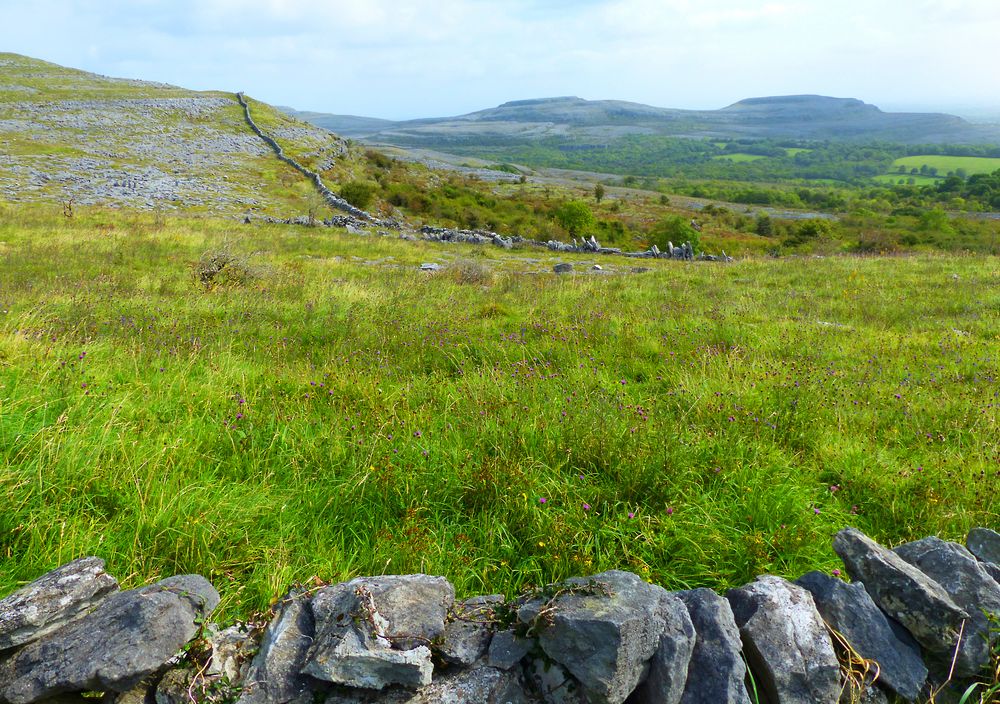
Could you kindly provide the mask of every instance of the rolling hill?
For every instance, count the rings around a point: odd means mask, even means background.
[[[882,141],[909,144],[953,143],[976,144],[1000,142],[1000,126],[972,124],[957,116],[935,113],[890,113],[859,100],[811,95],[750,98],[718,110],[703,111],[662,108],[635,103],[609,100],[591,101],[572,96],[514,101],[462,116],[394,122],[353,116],[291,111],[293,115],[341,135],[403,146],[442,148],[452,145],[521,143],[550,138],[593,140],[613,140],[629,135],[658,135],[720,139],[744,138],[849,141]]]

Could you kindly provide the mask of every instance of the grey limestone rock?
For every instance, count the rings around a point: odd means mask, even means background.
[[[417,688],[431,684],[433,665],[429,648],[423,645],[409,650],[395,650],[386,642],[364,638],[357,630],[350,628],[335,640],[317,639],[316,646],[311,650],[303,672],[319,679],[358,688],[381,689],[393,685]]]
[[[665,594],[660,603],[658,613],[663,618],[664,624],[657,649],[649,663],[649,669],[647,678],[628,699],[629,704],[677,704],[682,698],[688,678],[688,670],[696,640],[696,632],[684,603],[674,595]]]
[[[206,672],[206,676],[223,678],[232,683],[242,682],[246,679],[253,658],[258,651],[256,643],[245,626],[235,625],[221,630],[214,624],[209,624],[207,638],[211,646],[211,662]]]
[[[567,273],[571,273],[574,269],[573,265],[569,263],[560,263],[553,266],[553,271],[558,274]]]
[[[437,263],[424,263],[419,267],[423,271],[438,271],[443,267]]]
[[[894,630],[884,613],[878,608],[861,583],[850,584],[820,572],[810,572],[795,582],[810,592],[822,618],[844,637],[854,650],[864,658],[876,661],[879,666],[879,683],[909,701],[915,700],[926,681],[928,672],[921,658],[919,646],[901,629]]]
[[[361,690],[337,687],[326,697],[325,704],[535,704],[536,700],[525,692],[519,673],[503,671],[488,667],[480,667],[438,677],[428,686],[416,691],[395,687],[381,691]]]
[[[594,704],[622,704],[646,676],[650,661],[658,649],[671,651],[686,666],[693,640],[693,629],[683,605],[662,588],[648,583],[628,572],[610,571],[592,577],[568,579],[548,602],[536,598],[519,608],[518,619],[537,634],[538,642],[547,656],[565,668],[579,683],[588,701]],[[678,635],[682,641],[686,631],[690,632],[687,646],[678,644]]]
[[[493,634],[493,608],[505,601],[503,595],[491,595],[474,597],[458,603],[449,615],[445,628],[444,641],[437,650],[445,661],[455,664],[467,666],[473,664],[487,653]]]
[[[252,661],[245,679],[244,693],[239,704],[286,704],[296,699],[311,689],[311,679],[301,674],[308,650],[313,641],[315,626],[309,599],[301,592],[292,591],[273,608],[274,615],[263,633],[259,649]]]
[[[313,598],[312,607],[316,622],[316,638],[309,651],[303,672],[319,679],[350,686],[375,689],[396,685],[416,688],[430,684],[433,667],[429,645],[440,640],[445,635],[445,618],[454,601],[454,588],[445,578],[422,575],[408,575],[357,579],[323,589]]]
[[[106,573],[104,561],[96,557],[87,557],[73,561],[46,574],[0,601],[0,651],[22,645],[54,631],[66,624],[82,617],[96,606],[108,595],[118,590],[118,583],[112,576]]]
[[[542,701],[546,704],[589,704],[590,700],[582,689],[579,682],[563,667],[557,663],[545,662],[539,659],[530,662],[525,666],[526,676],[530,681],[532,689],[541,696]]]
[[[972,676],[978,673],[990,662],[991,650],[997,639],[996,635],[990,633],[991,627],[990,619],[1000,617],[1000,584],[990,577],[971,553],[959,544],[942,540],[936,537],[930,537],[898,546],[895,551],[898,555],[940,584],[956,604],[970,614],[970,620],[966,622],[956,664],[956,673]]]
[[[968,550],[984,563],[989,563],[995,566],[1000,566],[1000,533],[987,528],[978,527],[971,530],[967,537],[966,543]]]
[[[879,608],[902,625],[924,649],[939,656],[947,657],[954,649],[964,622],[969,618],[969,614],[956,604],[943,587],[923,572],[892,551],[879,545],[856,529],[846,527],[835,535],[833,546],[853,581],[860,581]]]
[[[779,577],[763,576],[753,583],[726,593],[742,638],[744,652],[757,683],[769,702],[776,704],[836,704],[841,696],[840,667],[828,633],[809,592]]]
[[[203,578],[195,574],[169,578],[143,588],[114,594],[103,600],[93,612],[55,632],[26,645],[0,664],[0,699],[11,704],[25,704],[63,693],[78,691],[128,691],[147,676],[159,670],[199,631],[198,623],[214,609],[219,600],[218,592]]]
[[[533,647],[533,641],[518,636],[511,630],[504,630],[494,634],[490,642],[487,661],[490,666],[508,671],[513,668],[525,658]]]
[[[751,704],[745,685],[746,667],[741,655],[742,643],[729,602],[708,588],[677,593],[687,609],[696,633],[695,644],[687,670],[687,681],[680,704],[716,704],[723,701],[729,704]]]

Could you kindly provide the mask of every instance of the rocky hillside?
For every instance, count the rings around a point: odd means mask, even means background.
[[[106,77],[67,68],[15,54],[0,54],[0,200],[19,202],[58,202],[217,213],[301,214],[311,188],[291,167],[276,161],[270,148],[248,127],[234,93],[196,92],[164,84]],[[299,159],[322,172],[334,169],[347,154],[346,144],[329,133],[293,119],[265,105],[254,102],[254,116]]]
[[[648,134],[716,138],[778,138],[846,141],[888,141],[900,143],[962,143],[975,144],[1000,142],[1000,129],[996,126],[974,125],[956,116],[932,113],[890,113],[858,100],[806,95],[746,99],[720,110],[700,111],[662,108],[621,101],[588,101],[573,96],[516,101],[458,117],[425,119],[393,123],[369,118],[294,112],[290,113],[337,133],[393,144],[438,147],[452,143],[487,142],[571,137],[611,139],[631,134]]]

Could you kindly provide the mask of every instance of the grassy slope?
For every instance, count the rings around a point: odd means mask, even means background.
[[[930,534],[959,539],[972,524],[997,524],[997,394],[1000,267],[995,257],[746,261],[727,267],[654,262],[646,275],[627,275],[628,263],[601,261],[622,275],[553,277],[550,260],[536,252],[520,255],[341,235],[327,230],[272,228],[93,211],[66,220],[46,210],[7,207],[0,210],[0,490],[0,592],[78,554],[101,554],[129,586],[180,570],[206,573],[221,588],[228,616],[261,607],[288,583],[315,575],[334,580],[364,573],[427,571],[449,575],[463,593],[516,590],[525,584],[614,567],[633,570],[669,587],[730,586],[766,571],[789,575],[836,565],[828,540],[841,526],[856,525],[887,543]],[[250,256],[251,276],[210,290],[199,283],[193,269],[203,251],[227,248]],[[418,262],[474,254],[474,261],[430,277],[415,270]]]

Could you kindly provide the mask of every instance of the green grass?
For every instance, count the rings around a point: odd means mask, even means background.
[[[968,175],[983,173],[992,173],[1000,168],[1000,158],[927,155],[919,155],[896,159],[887,175],[892,176],[902,166],[908,171],[913,168],[920,169],[924,164],[929,168],[937,168],[939,176],[943,177],[949,172],[955,171],[960,168],[965,170]],[[904,177],[909,174],[900,174]]]
[[[997,525],[997,396],[1000,262],[995,258],[946,257],[744,261],[727,266],[649,261],[647,274],[628,274],[628,260],[600,260],[613,275],[552,276],[553,257],[535,250],[522,253],[349,236],[323,229],[245,226],[222,220],[166,219],[82,209],[69,221],[49,209],[0,207],[0,555],[0,594],[72,557],[96,553],[130,586],[177,572],[203,572],[223,593],[222,619],[259,609],[293,580],[421,571],[447,575],[463,594],[503,591],[610,568],[629,569],[669,588],[734,586],[766,571],[789,576],[837,566],[829,541],[839,528],[854,524],[887,544],[932,534],[959,540],[972,525]],[[212,289],[195,274],[202,252],[228,249],[248,262]],[[437,260],[453,266],[434,276],[417,271],[418,263]]]

